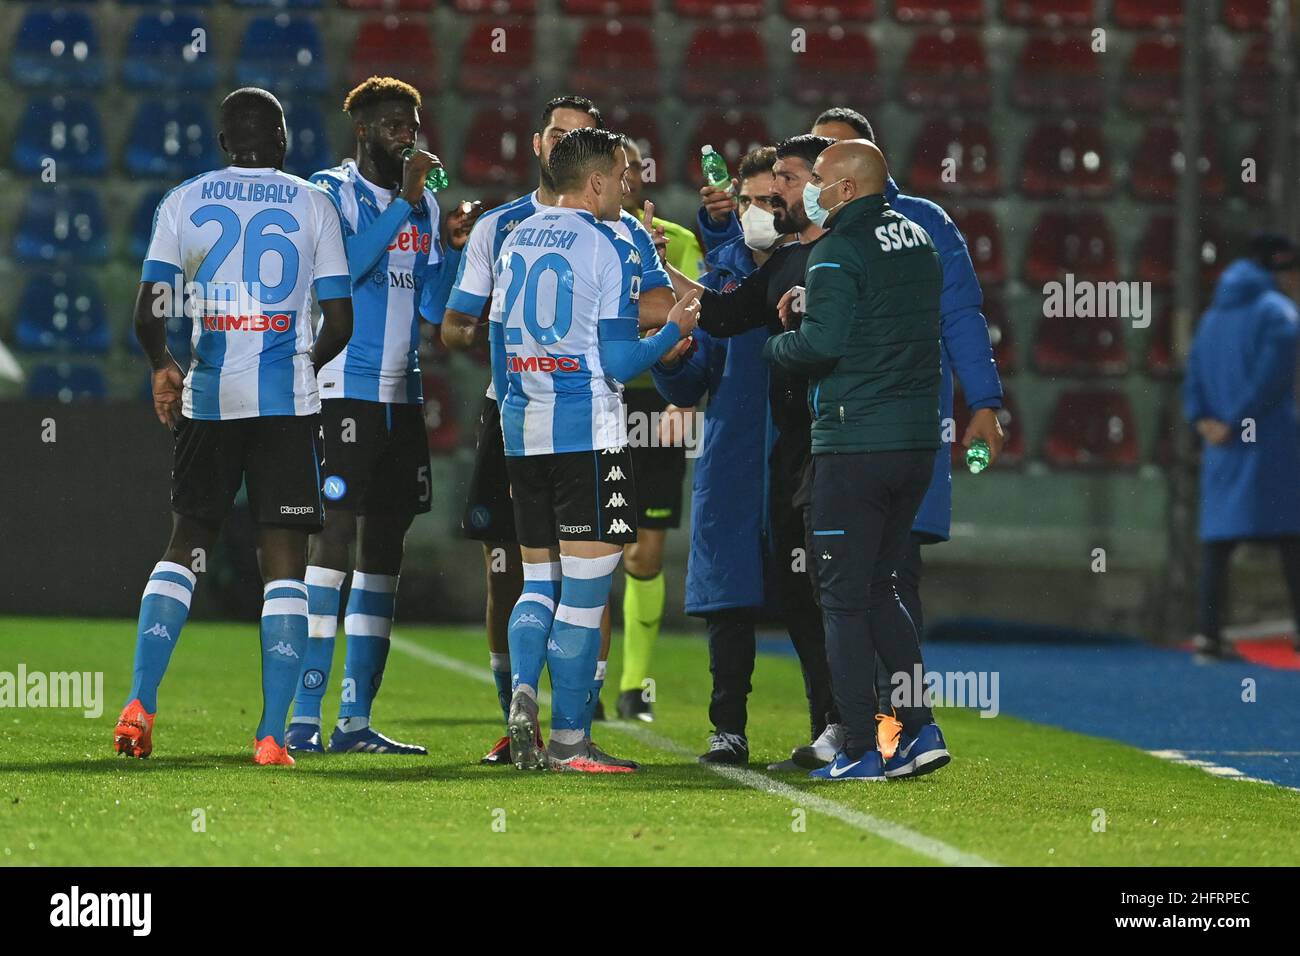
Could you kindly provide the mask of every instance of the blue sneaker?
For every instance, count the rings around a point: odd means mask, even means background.
[[[397,742],[368,727],[352,732],[343,732],[336,726],[332,733],[329,745],[329,752],[334,753],[355,752],[409,755],[427,755],[427,749],[422,746]]]
[[[865,752],[859,760],[853,760],[843,751],[839,751],[830,763],[809,773],[810,778],[825,780],[847,780],[877,782],[882,782],[886,779],[883,771],[880,753],[875,749]]]
[[[322,744],[319,725],[300,722],[292,722],[287,729],[285,736],[285,746],[289,751],[315,753],[322,753],[326,751]]]
[[[884,775],[890,779],[921,776],[945,766],[951,760],[943,735],[937,724],[933,722],[922,727],[914,737],[903,731],[895,755],[885,763]]]

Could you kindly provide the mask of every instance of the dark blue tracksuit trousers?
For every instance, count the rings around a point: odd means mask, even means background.
[[[922,661],[916,629],[896,590],[895,569],[903,562],[916,514],[931,481],[935,451],[931,449],[813,456],[811,519],[813,544],[835,703],[846,732],[846,751],[853,759],[876,747],[875,714],[879,711],[874,676],[877,653],[890,673],[911,675]],[[919,696],[896,712],[906,732],[913,734],[933,718]]]

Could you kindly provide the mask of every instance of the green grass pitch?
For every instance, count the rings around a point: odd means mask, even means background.
[[[1300,865],[1300,844],[1292,838],[1300,794],[1268,785],[1221,780],[1189,767],[1172,765],[1126,746],[1009,718],[979,719],[972,711],[938,711],[954,760],[946,769],[918,780],[883,784],[814,784],[800,775],[764,772],[808,732],[796,661],[760,655],[751,700],[752,773],[725,775],[696,764],[692,755],[704,747],[709,679],[705,645],[698,639],[665,636],[654,652],[658,720],[644,733],[620,724],[597,725],[596,740],[607,749],[643,762],[639,774],[592,777],[480,767],[476,760],[502,732],[482,635],[468,629],[400,627],[375,712],[375,726],[395,737],[428,745],[429,757],[306,755],[292,768],[260,768],[251,763],[252,735],[260,709],[256,624],[188,624],[161,690],[153,758],[136,762],[111,753],[112,727],[129,682],[135,625],[130,621],[0,619],[0,671],[104,671],[104,712],[97,720],[68,709],[0,709],[0,863],[8,865],[500,865],[504,864],[749,865],[990,863],[1008,865]],[[339,641],[325,717],[337,707],[344,641]],[[616,642],[609,674],[620,670]]]

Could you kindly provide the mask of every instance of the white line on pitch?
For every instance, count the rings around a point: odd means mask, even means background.
[[[721,765],[700,764],[724,778],[754,790],[785,798],[797,806],[809,809],[880,837],[918,854],[948,865],[971,866],[997,866],[997,864],[896,823],[869,815],[805,790],[798,789],[765,774],[744,768]],[[486,670],[393,634],[390,641],[393,648],[436,667],[451,671],[485,684],[494,684],[494,680]],[[654,748],[680,756],[694,758],[692,751],[674,741],[634,724],[610,721],[603,728],[627,734]],[[539,691],[540,703],[548,703],[549,695]]]

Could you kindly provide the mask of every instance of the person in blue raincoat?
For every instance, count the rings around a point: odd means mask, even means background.
[[[1300,424],[1296,408],[1295,379],[1300,320],[1295,303],[1300,287],[1300,250],[1285,236],[1261,232],[1250,239],[1247,256],[1231,263],[1219,279],[1211,304],[1200,320],[1191,348],[1183,388],[1184,415],[1202,438],[1199,534],[1202,544],[1197,651],[1201,659],[1237,657],[1222,638],[1221,623],[1226,608],[1230,557],[1239,541],[1268,539],[1279,547],[1294,616],[1300,624]]]

